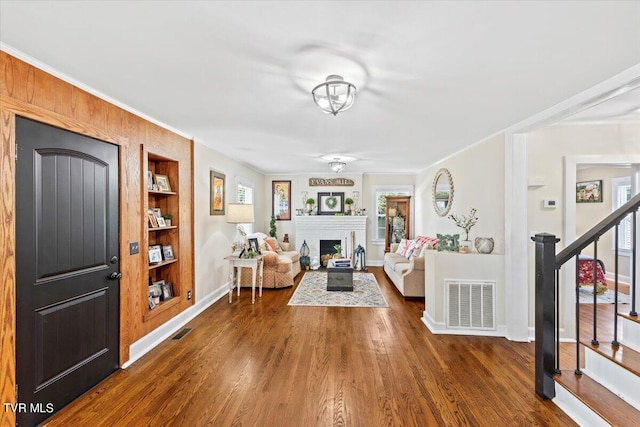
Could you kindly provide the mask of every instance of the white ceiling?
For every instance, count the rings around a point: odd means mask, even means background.
[[[5,50],[25,54],[57,71],[178,130],[204,144],[263,173],[327,172],[328,166],[322,155],[339,154],[355,157],[344,172],[414,172],[640,63],[640,1],[575,2],[545,1],[450,2],[320,1],[306,2],[108,1],[0,1],[0,41]],[[360,87],[354,107],[335,117],[323,114],[313,103],[309,91],[329,74],[342,74],[346,80],[355,79]]]

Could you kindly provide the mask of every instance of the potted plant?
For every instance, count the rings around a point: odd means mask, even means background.
[[[275,239],[277,238],[276,235],[277,234],[276,219],[274,215],[272,215],[271,218],[270,224],[270,228],[269,235]]]
[[[250,259],[256,258],[257,254],[253,249],[249,249],[247,252],[247,257]]]
[[[309,198],[306,200],[307,210],[309,214],[312,212],[312,211],[315,204],[315,199],[313,198]]]
[[[460,242],[460,248],[466,248],[460,251],[463,252],[468,252],[471,247],[471,243],[469,240],[469,232],[472,227],[477,223],[478,219],[476,216],[477,208],[471,208],[469,215],[462,215],[450,214],[448,218],[452,219],[458,227],[460,227],[464,232],[464,240]]]
[[[348,198],[345,199],[346,211],[346,213],[351,214],[352,212],[352,206],[354,202],[354,200],[353,199],[348,197]]]
[[[164,214],[163,217],[165,221],[166,226],[169,227],[171,226],[172,216],[171,214]]]
[[[335,246],[334,244],[335,255],[334,253],[333,258],[341,258],[342,256],[342,248],[340,244],[336,244]]]

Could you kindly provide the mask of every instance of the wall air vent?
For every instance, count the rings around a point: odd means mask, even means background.
[[[447,292],[447,328],[460,329],[471,329],[492,330],[496,330],[495,319],[495,295],[496,281],[454,280],[445,279],[445,285]]]

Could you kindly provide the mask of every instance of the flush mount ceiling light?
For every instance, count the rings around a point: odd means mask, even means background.
[[[353,84],[344,81],[343,77],[338,75],[329,75],[324,83],[317,85],[312,91],[314,102],[326,113],[336,115],[341,111],[345,111],[351,107],[355,99],[356,88]]]
[[[329,166],[332,171],[336,173],[340,172],[346,167],[346,163],[341,161],[340,162],[340,158],[334,158],[333,161],[329,162]]]

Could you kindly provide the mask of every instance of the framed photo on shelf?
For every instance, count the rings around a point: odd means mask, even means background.
[[[291,181],[272,181],[272,215],[278,220],[291,220]]]
[[[154,299],[150,294],[148,297],[148,305],[150,310],[154,309],[157,305],[154,300]]]
[[[161,216],[156,218],[159,227],[166,227],[165,219]]]
[[[148,190],[152,190],[156,189],[154,187],[155,184],[154,179],[154,175],[152,171],[147,171],[147,188]]]
[[[603,202],[602,193],[602,180],[595,180],[591,181],[577,182],[576,185],[576,203],[599,203]]]
[[[317,202],[318,210],[318,215],[333,215],[344,212],[344,192],[318,192],[318,198]]]
[[[225,175],[221,173],[211,170],[210,173],[210,215],[225,215]]]
[[[157,218],[162,217],[161,209],[159,208],[150,208],[149,211]]]
[[[149,223],[150,228],[158,228],[159,226],[157,219],[153,213],[148,213],[147,216]]]
[[[154,282],[150,285],[149,286],[149,290],[148,292],[150,300],[154,303],[154,307],[162,300],[163,294],[162,287],[165,283],[164,280],[159,280],[161,281]],[[151,309],[151,304],[150,307]]]
[[[157,264],[162,262],[162,246],[160,245],[150,245],[148,250],[149,256],[149,264]]]
[[[173,250],[171,245],[164,245],[162,246],[162,250],[163,258],[166,260],[173,260],[174,258]]]
[[[259,254],[260,253],[258,239],[256,238],[249,238],[248,240],[250,249]]]
[[[164,192],[172,192],[171,188],[168,177],[169,176],[156,174],[155,177],[156,182],[158,187],[158,190]]]
[[[169,299],[174,297],[174,293],[172,284],[170,283],[163,283],[161,287],[162,287],[162,296],[165,301]]]

